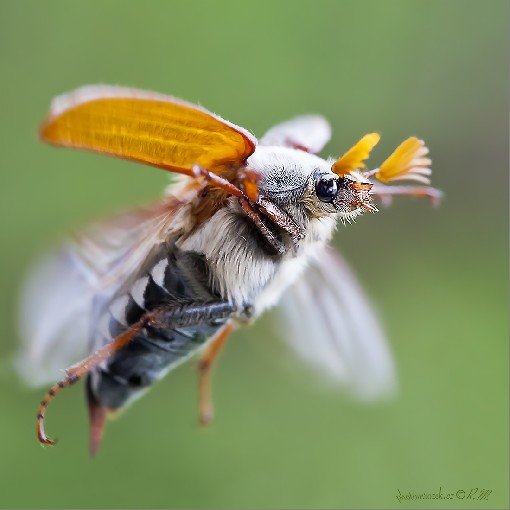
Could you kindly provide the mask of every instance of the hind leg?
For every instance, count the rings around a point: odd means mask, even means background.
[[[149,312],[127,330],[112,341],[96,351],[85,359],[66,370],[67,377],[55,384],[48,392],[39,406],[37,418],[37,435],[40,442],[47,445],[54,445],[55,441],[46,436],[44,429],[44,422],[46,409],[54,397],[61,389],[73,385],[116,352],[133,340],[143,329],[168,329],[198,325],[208,321],[227,319],[237,314],[237,309],[228,303],[214,303],[212,304],[169,308],[163,307]],[[97,445],[91,445],[93,451],[97,451]],[[95,431],[95,436],[100,437],[100,432]],[[92,421],[93,427],[97,421]],[[91,413],[98,409],[91,409]]]

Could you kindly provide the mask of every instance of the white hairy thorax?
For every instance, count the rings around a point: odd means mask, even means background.
[[[320,217],[307,216],[303,218],[303,202],[307,184],[316,169],[330,172],[331,165],[321,158],[304,152],[282,147],[261,147],[248,159],[248,167],[260,172],[259,192],[278,203],[277,193],[284,193],[287,198],[292,197],[288,203],[279,205],[305,229],[305,236],[294,249],[289,250],[281,259],[269,256],[253,237],[251,228],[244,219],[236,198],[231,198],[228,205],[218,212],[180,245],[182,249],[196,252],[204,255],[208,263],[221,296],[237,306],[253,305],[256,315],[277,304],[282,293],[301,276],[311,258],[318,254],[332,236],[338,215],[331,214]]]

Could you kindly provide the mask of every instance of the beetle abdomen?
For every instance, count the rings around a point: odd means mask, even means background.
[[[176,328],[171,322],[156,330],[145,328],[130,343],[110,357],[105,364],[91,374],[90,388],[97,400],[106,407],[112,409],[122,407],[170,370],[188,358],[201,347],[229,319],[223,318],[211,321],[206,310],[213,304],[222,302],[221,298],[210,289],[209,269],[203,256],[195,253],[182,251],[172,243],[165,243],[160,247],[129,288],[111,300],[108,306],[104,307],[95,334],[95,348],[111,341],[143,317],[146,313],[156,309],[179,309],[186,306],[203,307],[203,320],[199,312],[194,325]]]

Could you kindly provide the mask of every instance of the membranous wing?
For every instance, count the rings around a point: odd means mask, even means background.
[[[391,394],[395,384],[395,378],[393,361],[383,332],[372,307],[345,262],[332,249],[326,248],[314,261],[302,277],[286,291],[281,301],[284,324],[281,325],[281,330],[288,344],[325,379],[344,387],[360,399],[371,399]]]
[[[326,119],[319,115],[302,115],[276,125],[267,131],[260,141],[260,145],[273,146],[285,146],[305,151],[314,154],[319,153],[331,138],[331,129],[330,125]]]
[[[176,199],[166,198],[152,206],[121,215],[93,225],[41,259],[32,269],[22,290],[19,323],[22,345],[16,360],[17,370],[25,381],[32,385],[46,384],[62,376],[62,370],[90,354],[93,310],[99,300],[108,301],[143,264],[155,246],[164,241],[180,204]]]

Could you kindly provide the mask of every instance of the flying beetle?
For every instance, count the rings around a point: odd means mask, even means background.
[[[156,93],[114,86],[89,85],[55,98],[40,131],[41,140],[53,145],[92,151],[151,165],[180,175],[160,200],[149,206],[95,224],[41,261],[27,281],[22,306],[21,323],[23,344],[17,363],[20,373],[37,385],[57,379],[58,369],[70,365],[64,378],[52,386],[42,401],[37,414],[37,438],[45,445],[55,444],[44,432],[44,415],[51,399],[62,389],[84,378],[90,418],[90,448],[92,456],[98,451],[106,418],[133,401],[166,373],[195,354],[199,354],[199,418],[204,425],[213,417],[210,381],[211,367],[231,332],[240,325],[252,322],[268,308],[281,304],[289,344],[320,371],[329,374],[361,396],[370,396],[392,386],[393,366],[386,342],[369,303],[342,260],[327,246],[339,221],[350,222],[365,212],[375,213],[374,197],[387,201],[398,194],[439,200],[440,192],[428,186],[431,162],[424,141],[409,137],[378,167],[369,171],[364,163],[380,137],[376,132],[366,135],[339,158],[326,160],[316,156],[330,139],[330,125],[321,115],[300,116],[271,128],[259,141],[249,132],[196,105]],[[408,180],[419,185],[391,184]]]

